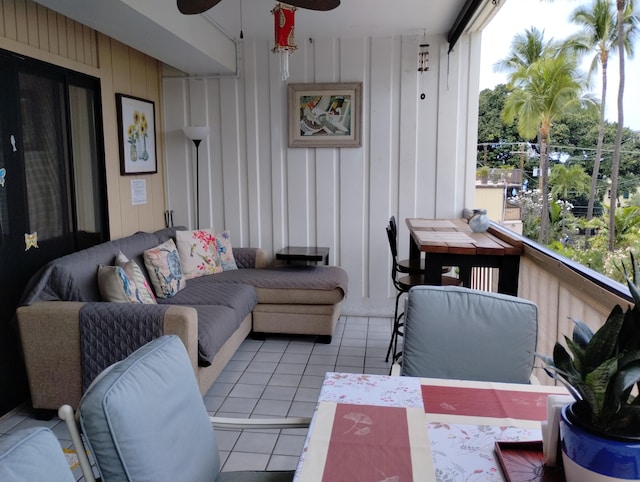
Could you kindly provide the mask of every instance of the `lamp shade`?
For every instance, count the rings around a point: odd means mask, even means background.
[[[207,138],[210,132],[209,126],[186,126],[182,129],[186,137],[192,140],[201,140]]]

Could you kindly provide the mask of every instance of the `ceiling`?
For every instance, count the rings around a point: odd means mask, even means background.
[[[201,15],[181,15],[174,0],[34,0],[43,5],[160,60],[172,67],[189,75],[232,74],[236,72],[236,50],[241,30],[245,39],[272,39],[274,26],[271,11],[276,4],[275,0],[223,0],[213,8]],[[461,12],[470,4],[480,5],[475,16],[484,18],[483,24],[496,12],[494,2],[487,0],[403,0],[396,2],[388,0],[342,0],[341,5],[332,11],[322,12],[297,9],[295,33],[297,39],[342,38],[374,36],[378,37],[398,35],[447,35]],[[498,6],[506,0],[496,2]]]
[[[340,6],[333,10],[325,12],[296,9],[296,38],[338,38],[359,37],[371,35],[382,36],[402,34],[406,35],[426,33],[431,34],[447,33],[466,0],[402,0],[397,2],[386,0],[342,0]],[[276,4],[276,0],[223,0],[217,5],[202,15],[213,21],[234,38],[239,38],[240,26],[240,17],[242,12],[242,29],[245,38],[273,38],[274,23],[271,11]]]

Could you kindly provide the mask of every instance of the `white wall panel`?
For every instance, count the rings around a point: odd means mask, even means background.
[[[195,123],[204,118],[211,128],[210,138],[201,145],[201,215],[201,224],[230,229],[234,245],[260,246],[272,254],[286,245],[321,245],[331,247],[330,261],[347,269],[350,281],[347,305],[387,306],[396,294],[390,282],[390,260],[385,228],[390,215],[397,215],[400,228],[400,255],[406,257],[409,245],[404,217],[461,214],[466,187],[456,187],[458,174],[468,171],[463,153],[466,145],[466,119],[459,118],[469,97],[458,72],[463,62],[458,59],[447,66],[447,58],[441,54],[447,45],[443,37],[431,37],[431,70],[420,76],[417,71],[418,45],[426,39],[411,36],[402,37],[343,39],[298,39],[298,49],[290,58],[290,77],[285,83],[280,80],[280,62],[266,41],[240,42],[239,76],[190,80],[165,79],[166,130],[176,130],[183,123]],[[287,83],[363,82],[362,146],[353,148],[288,148]],[[169,163],[169,208],[175,211],[174,223],[193,225],[189,195],[190,187],[188,163]],[[194,153],[180,136],[167,136],[167,156],[193,158]]]

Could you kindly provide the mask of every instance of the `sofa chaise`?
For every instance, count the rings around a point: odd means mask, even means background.
[[[330,342],[347,290],[347,274],[342,268],[334,266],[267,266],[267,254],[259,248],[232,248],[237,269],[186,280],[184,289],[167,298],[157,298],[157,304],[103,302],[97,280],[98,267],[112,265],[119,253],[136,262],[148,280],[150,275],[144,268],[143,252],[176,237],[176,232],[185,228],[168,228],[152,233],[138,233],[79,251],[50,262],[33,277],[25,291],[17,315],[33,409],[55,409],[66,403],[76,407],[84,391],[101,370],[122,359],[147,342],[164,334],[176,334],[187,348],[202,394],[208,390],[241,343],[252,330],[257,337],[269,333],[316,335],[324,342]]]

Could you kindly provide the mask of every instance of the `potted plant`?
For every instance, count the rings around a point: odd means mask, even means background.
[[[479,178],[482,184],[487,184],[489,177],[490,172],[490,168],[487,166],[482,166],[477,169],[476,175]]]
[[[631,254],[631,279],[623,265],[623,271],[635,305],[624,311],[618,304],[613,308],[604,325],[594,333],[583,321],[575,320],[572,338],[565,337],[567,349],[557,341],[552,357],[536,354],[546,365],[545,370],[550,376],[564,384],[576,401],[564,407],[561,414],[560,431],[563,460],[567,482],[575,482],[623,480],[640,480],[640,397],[637,392],[640,387],[640,283],[640,273],[635,259]]]

